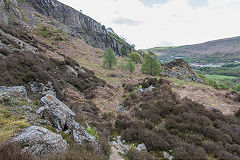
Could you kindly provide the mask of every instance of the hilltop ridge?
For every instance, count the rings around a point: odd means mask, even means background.
[[[167,59],[171,59],[171,56],[176,57],[180,57],[185,58],[191,62],[198,62],[209,63],[214,62],[212,63],[217,63],[228,61],[236,61],[240,60],[240,36],[236,37],[222,39],[211,41],[206,42],[198,44],[189,45],[173,47],[154,47],[156,48],[146,49],[153,51],[165,60]]]

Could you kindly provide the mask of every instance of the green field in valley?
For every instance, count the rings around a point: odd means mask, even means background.
[[[230,79],[228,80],[233,79],[237,79],[238,77],[231,76],[217,75],[205,75],[208,79],[221,80],[226,79]]]

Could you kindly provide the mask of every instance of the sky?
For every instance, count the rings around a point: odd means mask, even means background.
[[[240,36],[240,0],[59,0],[59,1],[72,7],[84,13],[107,27],[111,27],[117,34],[127,39],[127,42],[135,45],[137,49],[142,49],[156,47],[177,46],[195,44],[218,39]]]

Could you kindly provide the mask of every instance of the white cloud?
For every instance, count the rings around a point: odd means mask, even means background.
[[[208,0],[208,5],[199,6],[194,8],[190,5],[189,0],[168,0],[168,2],[164,3],[155,4],[150,7],[149,6],[145,6],[138,0],[87,0],[60,0],[60,1],[73,7],[78,10],[82,10],[84,13],[105,25],[107,27],[111,27],[117,33],[126,37],[128,41],[135,44],[137,48],[147,48],[156,46],[160,44],[165,45],[169,44],[178,45],[182,45],[198,43],[211,40],[236,36],[240,36],[240,22],[238,17],[240,17],[240,5],[232,5],[236,4],[237,0]],[[116,23],[116,19],[117,21],[126,19],[130,24],[132,21],[132,25],[123,25],[124,20],[120,23]],[[167,43],[161,43],[163,42],[169,42]]]
[[[119,17],[117,18],[112,21],[114,24],[123,25],[135,26],[140,24],[143,22],[133,20],[125,17]]]

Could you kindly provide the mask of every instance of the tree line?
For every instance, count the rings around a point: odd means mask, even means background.
[[[152,52],[149,52],[142,57],[139,53],[135,52],[128,54],[128,56],[129,58],[126,65],[125,64],[125,68],[130,74],[131,75],[135,70],[135,64],[140,63],[142,63],[141,70],[142,73],[154,76],[157,76],[161,74],[162,70],[161,64],[158,60],[158,59],[157,55]],[[104,57],[103,64],[103,65],[112,70],[113,66],[117,65],[117,59],[114,52],[111,48],[107,48],[104,54],[103,59]]]

